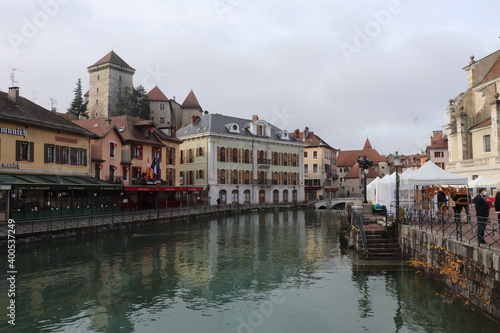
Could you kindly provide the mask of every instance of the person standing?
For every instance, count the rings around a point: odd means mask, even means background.
[[[485,229],[489,219],[489,210],[490,208],[488,203],[485,198],[486,196],[486,190],[487,189],[483,188],[479,190],[479,194],[474,198],[474,201],[477,219],[478,236],[478,240],[479,244],[486,244],[484,239],[484,235]]]
[[[494,202],[495,211],[497,214],[497,222],[500,223],[500,191],[497,191],[495,197],[495,204]]]

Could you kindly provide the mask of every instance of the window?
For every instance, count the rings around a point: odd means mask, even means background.
[[[200,157],[204,156],[204,154],[203,147],[198,147],[197,150],[197,156]]]
[[[308,173],[309,172],[308,168],[308,164],[304,164],[304,173]]]
[[[85,151],[82,149],[76,149],[75,152],[76,152],[75,157],[76,165],[85,165]]]
[[[443,157],[444,153],[443,155],[443,152],[434,152],[434,156],[435,158],[439,158]]]
[[[244,153],[244,163],[250,163],[250,150],[246,149]]]
[[[110,158],[114,158],[115,156],[115,149],[117,145],[115,142],[110,142],[109,145],[109,156]]]
[[[232,161],[234,163],[238,163],[238,150],[237,148],[233,148]]]
[[[318,164],[313,164],[313,173],[318,173]]]
[[[278,203],[279,201],[279,192],[278,190],[274,190],[273,193],[273,201],[274,203]]]
[[[165,124],[165,118],[164,117],[160,117],[160,124]]]
[[[52,144],[45,144],[45,163],[56,163],[56,146]]]
[[[69,147],[61,147],[61,160],[62,164],[70,164],[70,151]]]
[[[171,147],[168,147],[168,158],[167,162],[169,165],[173,165],[174,164],[175,152],[175,148]]]
[[[491,152],[491,139],[490,135],[487,135],[483,136],[483,152],[488,153],[486,152]]]
[[[134,145],[133,148],[133,158],[136,159],[142,160],[143,158],[143,149],[141,145]]]
[[[159,107],[160,111],[164,111],[165,109],[165,104],[164,103],[160,103]]]
[[[304,151],[304,158],[307,158],[308,156],[308,152],[306,151]]]
[[[233,190],[232,193],[232,204],[237,204],[239,201],[239,194],[238,190]]]
[[[220,184],[226,184],[226,170],[222,169],[221,171],[220,169]]]
[[[193,149],[189,149],[188,152],[188,163],[192,163],[194,162]]]
[[[129,167],[127,166],[123,166],[122,169],[122,176],[124,181],[128,180],[128,173]]]
[[[288,154],[286,153],[284,153],[284,164],[282,165],[287,166],[288,166]]]
[[[226,162],[226,151],[225,147],[221,147],[220,150],[220,162]]]
[[[204,179],[204,170],[198,170],[197,175],[197,179]]]
[[[181,150],[180,153],[180,164],[184,164],[184,150]]]
[[[317,159],[318,157],[318,152],[317,151],[313,151],[313,159]]]
[[[283,193],[283,201],[284,203],[288,202],[288,190],[284,190]]]
[[[34,142],[22,141],[17,140],[16,143],[16,161],[20,161],[33,162],[34,160]]]
[[[245,190],[244,193],[244,203],[246,204],[250,203],[250,190]]]

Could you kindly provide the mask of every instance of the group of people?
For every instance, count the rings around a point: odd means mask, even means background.
[[[478,242],[481,244],[486,244],[484,237],[486,226],[489,222],[490,204],[486,199],[487,195],[486,189],[484,188],[479,190],[479,194],[474,198],[474,202],[478,224],[477,223],[478,233]],[[500,191],[497,191],[495,198],[494,207],[497,214],[497,218],[500,223]]]
[[[490,220],[490,210],[492,207],[491,203],[487,200],[487,193],[486,188],[480,188],[477,196],[472,199],[469,194],[463,193],[456,193],[450,196],[454,203],[453,210],[456,222],[460,222],[461,217],[461,213],[464,209],[469,223],[471,220],[471,215],[469,211],[469,204],[474,202],[474,207],[476,211],[477,221],[477,232],[478,242],[481,244],[486,244],[485,238],[484,234],[485,234],[486,227]],[[444,216],[448,210],[446,194],[441,191],[437,193],[437,201],[440,212],[439,217],[444,224]],[[500,223],[500,191],[497,191],[495,197],[494,208],[497,215],[498,222]]]

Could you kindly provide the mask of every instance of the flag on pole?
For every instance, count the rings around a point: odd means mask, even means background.
[[[152,166],[154,178],[155,180],[159,180],[160,178],[161,171],[160,168],[160,159],[157,151],[155,154],[153,158]]]
[[[151,166],[150,159],[148,156],[147,161],[146,175],[146,179],[150,179],[151,177],[150,172],[151,174]]]

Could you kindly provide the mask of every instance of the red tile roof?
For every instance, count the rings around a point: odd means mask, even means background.
[[[372,160],[374,164],[386,161],[386,158],[379,154],[376,150],[372,148],[371,144],[367,138],[363,150],[352,150],[340,151],[338,156],[337,163],[337,167],[350,167],[357,163],[357,159],[362,156],[366,156],[366,158]]]
[[[360,178],[360,167],[358,163],[352,166],[352,167],[347,173],[344,177],[345,179]],[[366,177],[369,178],[375,178],[379,176],[379,175],[375,170],[373,167],[368,169],[368,173]]]
[[[121,137],[124,142],[128,141],[139,142],[161,146],[164,145],[160,139],[180,142],[179,139],[168,136],[156,127],[153,122],[132,117],[126,116],[114,116],[116,117],[104,118],[84,119],[76,120],[73,122],[97,134],[109,131],[112,126],[116,126]],[[143,128],[149,126],[155,135],[151,135],[148,139],[144,134]],[[110,124],[106,123],[107,118],[112,122]]]
[[[169,101],[169,100],[160,89],[158,86],[155,86],[148,94],[147,92],[147,96],[150,101]]]
[[[307,133],[307,137],[304,138],[304,132],[300,132],[298,129],[290,134],[298,139],[303,142],[313,147],[318,146],[322,146],[328,148],[333,149],[332,147],[312,131],[308,131]]]
[[[426,147],[428,148],[426,149],[435,149],[444,148],[448,148],[448,139],[446,135],[439,140],[433,140],[432,136],[431,139],[431,145]]]
[[[476,124],[469,129],[473,130],[471,129],[476,129],[484,127],[491,126],[492,124],[492,122],[491,117],[489,117]]]
[[[112,50],[102,58],[88,68],[107,63],[110,63],[136,71],[130,66],[120,57]]]
[[[181,107],[202,108],[201,107],[192,89],[182,104]]]

